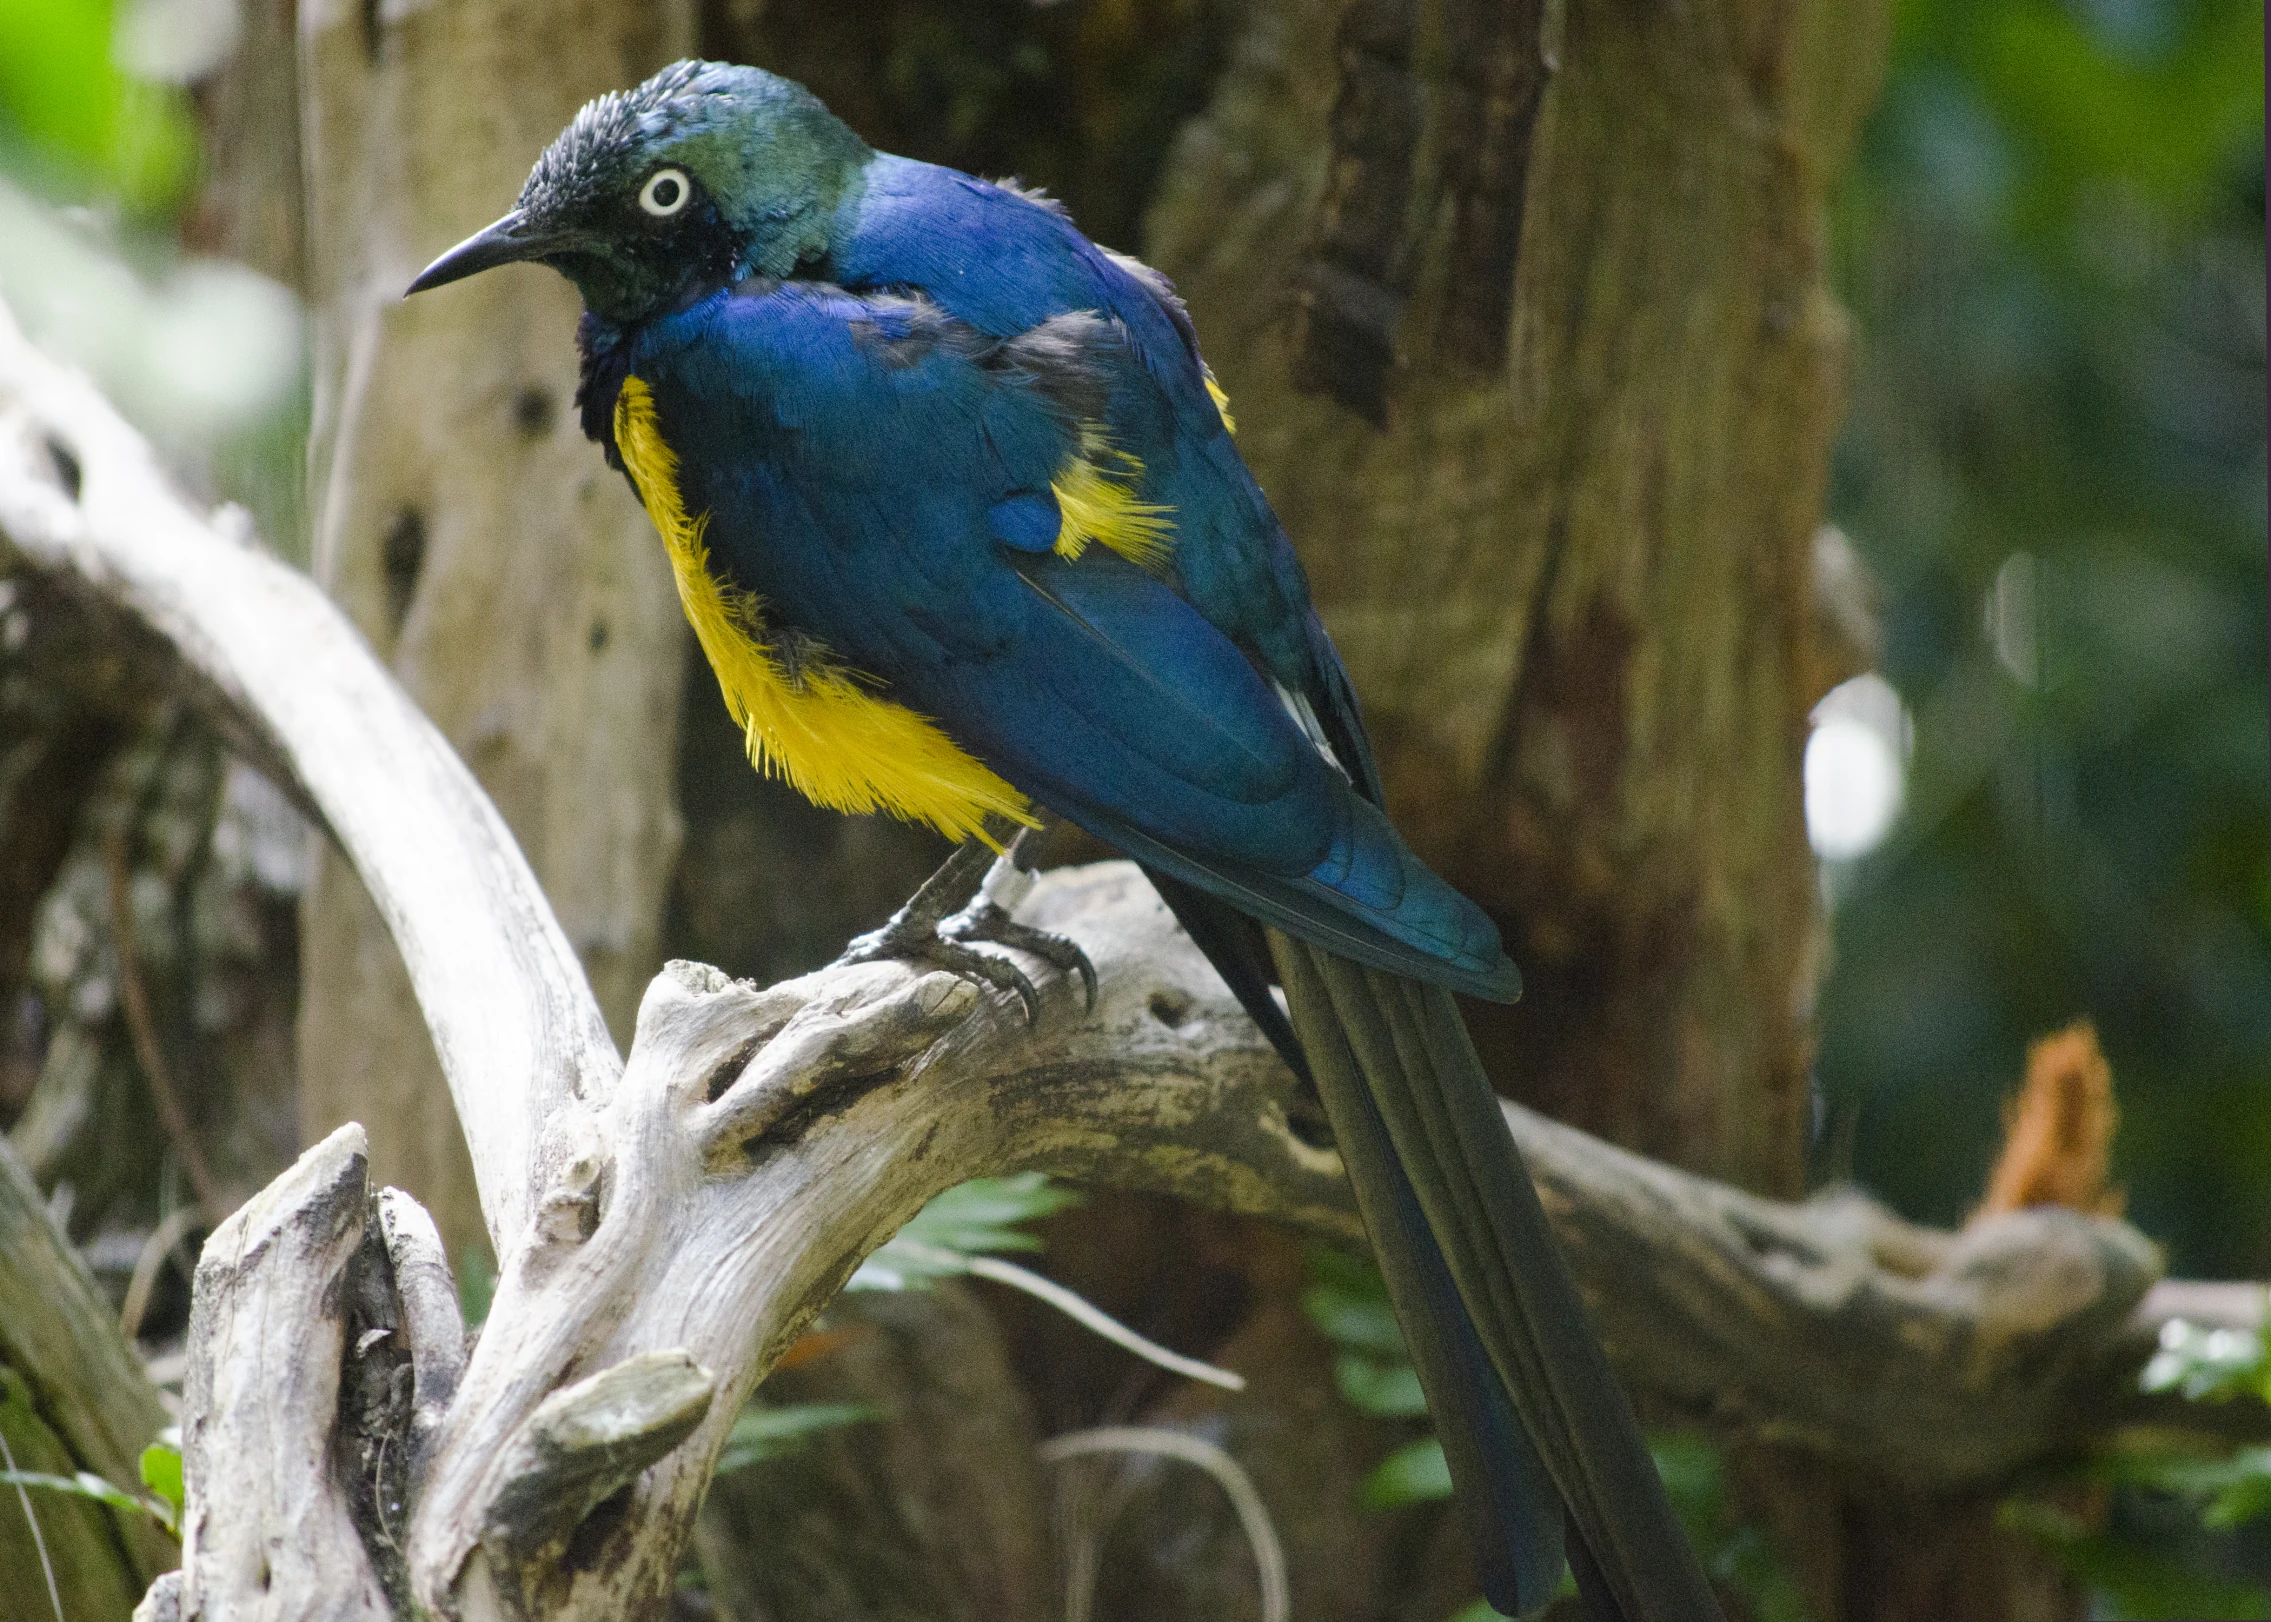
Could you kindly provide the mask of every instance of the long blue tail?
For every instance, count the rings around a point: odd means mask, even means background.
[[[1521,1617],[1556,1593],[1564,1557],[1561,1501],[1473,1327],[1410,1180],[1397,1160],[1378,1109],[1362,1091],[1332,1117],[1340,1148],[1444,1450],[1484,1595],[1501,1613]],[[1276,974],[1262,929],[1213,895],[1149,868],[1152,883],[1267,1037],[1303,1082],[1315,1085],[1304,1045],[1269,990]]]
[[[1515,1616],[1549,1598],[1532,1580],[1549,1535],[1534,1482],[1551,1482],[1545,1506],[1566,1511],[1569,1553],[1587,1609],[1598,1622],[1717,1622],[1718,1604],[1666,1497],[1652,1458],[1590,1326],[1514,1141],[1451,995],[1443,989],[1349,962],[1274,932],[1268,943],[1287,995],[1289,1018],[1333,1128],[1425,1383],[1432,1360],[1444,1400],[1466,1407],[1438,1415],[1456,1488],[1467,1500],[1485,1582],[1509,1584],[1491,1603]],[[1505,1463],[1459,1454],[1449,1443],[1456,1429]],[[1495,1408],[1510,1397],[1519,1439],[1502,1442]],[[1476,1381],[1467,1362],[1476,1345],[1494,1380]]]

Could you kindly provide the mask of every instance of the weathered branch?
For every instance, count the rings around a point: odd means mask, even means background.
[[[1101,973],[1095,1014],[1054,981],[1038,1028],[1014,1004],[897,964],[838,967],[763,990],[694,964],[672,964],[648,989],[629,1063],[620,1069],[542,895],[479,791],[324,600],[288,569],[216,532],[170,492],[142,447],[89,391],[0,330],[0,528],[28,558],[140,613],[274,742],[397,921],[461,1106],[504,1267],[489,1322],[466,1364],[438,1247],[406,1198],[383,1196],[374,1247],[353,1137],[335,1134],[218,1234],[201,1271],[192,1391],[188,1592],[224,1592],[199,1566],[268,1529],[340,1563],[328,1606],[399,1605],[403,1584],[443,1615],[618,1617],[659,1606],[730,1419],[764,1371],[867,1253],[937,1191],[969,1177],[1029,1167],[1267,1216],[1343,1241],[1360,1237],[1337,1162],[1306,1099],[1132,866],[1113,864],[1049,876],[1024,916],[1079,938]],[[2028,1211],[1949,1236],[1909,1227],[1852,1194],[1793,1205],[1764,1200],[1640,1159],[1510,1106],[1512,1121],[1621,1373],[1668,1413],[1785,1441],[1914,1488],[1970,1491],[2086,1443],[2127,1412],[2148,1337],[2133,1317],[2159,1267],[2153,1248],[2121,1223]],[[339,1456],[372,1478],[363,1502],[314,1481],[309,1463]],[[335,1368],[375,1399],[347,1404],[316,1389]],[[408,1400],[390,1404],[370,1369],[407,1371]],[[58,442],[79,471],[76,492],[53,476]],[[344,1446],[348,1414],[376,1445]]]
[[[459,757],[371,654],[359,633],[308,578],[190,509],[170,487],[148,446],[81,377],[34,350],[0,309],[0,535],[30,563],[130,611],[177,649],[186,667],[321,812],[388,921],[420,999],[476,1164],[485,1219],[500,1255],[513,1247],[528,1219],[540,1128],[573,1096],[604,1096],[621,1064],[579,963],[510,832]]]
[[[327,1139],[225,1221],[207,1242],[196,1271],[184,1398],[185,1507],[182,1613],[194,1617],[384,1618],[391,1612],[333,1466],[331,1441],[340,1403],[344,1329],[341,1279],[362,1241],[367,1207],[363,1133],[350,1125]]]

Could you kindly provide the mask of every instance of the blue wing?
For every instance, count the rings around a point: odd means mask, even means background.
[[[869,165],[862,190],[845,204],[825,273],[846,288],[919,291],[955,320],[992,337],[1010,339],[1051,317],[1094,310],[1118,329],[1121,345],[1100,360],[1111,383],[1105,419],[1117,442],[1139,448],[1145,467],[1142,497],[1173,508],[1178,518],[1175,581],[1186,600],[1281,683],[1313,704],[1338,757],[1370,798],[1379,799],[1376,769],[1347,680],[1310,603],[1305,577],[1288,538],[1239,455],[1207,385],[1208,377],[1188,315],[1167,279],[1147,266],[1092,244],[1054,204],[949,169],[884,155]]]
[[[1153,865],[1342,955],[1486,997],[1510,998],[1516,979],[1489,919],[1418,861],[1376,808],[1319,751],[1281,699],[1274,670],[1190,600],[1188,570],[1167,581],[1094,546],[1072,561],[1051,551],[1052,479],[1077,448],[1086,390],[1111,394],[1134,366],[1132,337],[1108,324],[1052,328],[1046,345],[983,332],[924,299],[796,282],[748,284],[652,326],[636,339],[629,368],[648,382],[690,512],[707,511],[714,564],[764,599],[771,617],[820,641],[1040,802]],[[1178,557],[1189,542],[1178,510]]]

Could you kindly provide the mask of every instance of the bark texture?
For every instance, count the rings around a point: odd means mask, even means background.
[[[1529,989],[1511,1012],[1470,1010],[1501,1084],[1550,1113],[1647,1153],[1763,1190],[1792,1193],[1802,1181],[1810,995],[1818,938],[1798,775],[1807,713],[1841,660],[1815,615],[1811,544],[1842,396],[1843,319],[1824,286],[1824,200],[1882,69],[1887,7],[1721,1],[1675,8],[1576,4],[1473,16],[1460,4],[1261,0],[1205,115],[1188,128],[1148,220],[1147,247],[1184,293],[1242,424],[1241,445],[1294,538],[1379,739],[1393,813],[1427,858],[1499,917]],[[1378,428],[1332,394],[1319,310],[1388,342]],[[1512,274],[1503,328],[1492,328],[1493,276]],[[1525,151],[1521,114],[1542,70],[1542,105]]]
[[[169,1419],[106,1300],[45,1206],[25,1169],[0,1138],[0,1435],[14,1469],[67,1477],[88,1470],[114,1482],[135,1483],[139,1454]],[[149,1518],[43,1490],[0,1487],[0,1618],[7,1622],[46,1622],[55,1615],[41,1569],[43,1557],[69,1618],[122,1616],[150,1581],[177,1560],[174,1544]]]
[[[584,441],[574,421],[574,291],[542,268],[515,269],[406,304],[400,292],[428,259],[508,208],[535,157],[589,96],[635,82],[692,44],[685,4],[304,1],[300,9],[302,124],[308,182],[306,275],[315,322],[316,398],[311,481],[315,571],[482,780],[536,869],[619,1037],[651,972],[679,832],[670,796],[681,678],[679,612],[663,555],[631,493]],[[382,922],[345,866],[327,855],[318,868],[306,911],[301,1057],[302,1134],[309,1142],[351,1117],[370,1123],[373,1175],[414,1190],[429,1204],[453,1253],[480,1239],[480,1218],[465,1157],[415,1002]]]

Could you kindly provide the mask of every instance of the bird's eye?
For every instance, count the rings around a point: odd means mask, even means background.
[[[655,217],[669,217],[683,209],[692,194],[691,182],[681,169],[666,167],[658,170],[647,179],[639,194],[638,203],[644,211]]]

